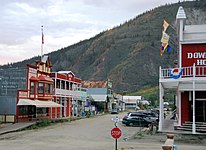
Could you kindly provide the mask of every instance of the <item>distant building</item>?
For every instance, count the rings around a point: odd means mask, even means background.
[[[112,82],[109,80],[105,81],[83,81],[83,85],[82,86],[87,89],[87,93],[88,97],[91,97],[95,102],[99,102],[104,104],[104,111],[111,111],[114,106],[116,103],[115,99],[114,99],[112,87]]]
[[[137,109],[138,107],[138,103],[141,99],[141,96],[123,96],[123,100],[125,104],[125,109]]]

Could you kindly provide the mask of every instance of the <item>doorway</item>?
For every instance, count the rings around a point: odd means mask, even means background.
[[[195,105],[195,121],[198,122],[206,122],[206,101],[204,100],[196,100]]]

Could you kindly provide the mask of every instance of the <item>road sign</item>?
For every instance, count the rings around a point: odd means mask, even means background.
[[[111,120],[115,122],[121,122],[123,120],[119,118],[112,118]]]
[[[111,136],[116,139],[118,139],[121,135],[122,134],[120,129],[116,127],[117,128],[113,128],[111,131]]]

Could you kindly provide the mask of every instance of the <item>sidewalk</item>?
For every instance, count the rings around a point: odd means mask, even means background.
[[[0,128],[0,135],[8,133],[13,132],[20,130],[21,130],[30,126],[31,126],[37,122],[21,122],[23,123],[19,123],[9,124],[4,127]]]

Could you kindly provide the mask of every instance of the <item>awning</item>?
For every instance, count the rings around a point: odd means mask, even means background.
[[[50,101],[43,101],[37,100],[23,99],[19,99],[19,101],[17,105],[17,106],[32,105],[36,106],[37,107],[63,107],[63,106],[57,103]]]
[[[51,82],[55,82],[52,80],[53,79],[47,76],[41,76],[43,75],[39,76],[39,80]]]
[[[34,100],[26,99],[19,99],[17,106],[30,105],[35,105],[35,101]]]
[[[57,103],[50,101],[45,101],[35,100],[36,105],[35,103],[36,107],[63,107],[63,106]]]

